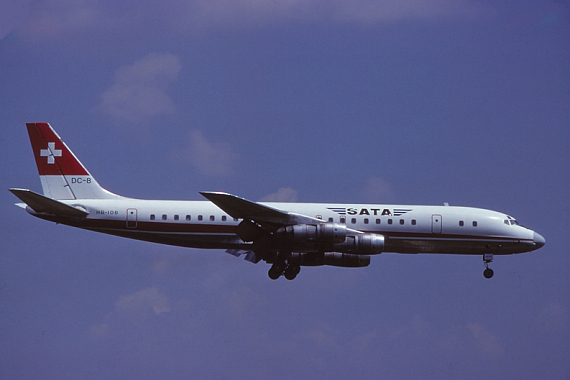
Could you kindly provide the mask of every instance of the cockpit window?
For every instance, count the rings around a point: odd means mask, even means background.
[[[507,216],[508,219],[503,221],[505,222],[504,223],[508,225],[521,225],[516,221],[517,220],[511,217],[512,216]]]

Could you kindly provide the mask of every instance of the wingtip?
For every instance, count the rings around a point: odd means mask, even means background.
[[[199,193],[208,199],[210,199],[210,197],[221,196],[235,196],[233,195],[228,193],[222,192],[204,191],[200,191]]]

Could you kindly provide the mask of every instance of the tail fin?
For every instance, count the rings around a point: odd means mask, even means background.
[[[107,199],[119,198],[119,196],[109,192],[101,187],[48,123],[27,123],[27,128],[39,173],[44,195],[54,199]]]

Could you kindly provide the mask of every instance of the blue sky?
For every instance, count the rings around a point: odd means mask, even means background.
[[[4,163],[0,183],[2,188],[21,187],[41,191],[25,127],[29,121],[49,121],[103,187],[124,196],[161,199],[200,199],[199,190],[227,191],[252,200],[466,205],[506,212],[546,237],[547,245],[534,253],[494,258],[495,278],[485,281],[481,257],[381,254],[366,268],[303,268],[296,281],[269,281],[266,264],[253,265],[220,251],[190,250],[100,235],[38,220],[12,205],[18,200],[7,191],[1,192],[0,319],[0,378],[12,379],[299,378],[326,379],[430,378],[459,379],[568,379],[570,375],[570,261],[566,240],[569,225],[570,101],[570,6],[569,2],[412,0],[396,1],[304,0],[281,2],[261,0],[168,1],[41,0],[7,2],[0,10],[0,109]]]

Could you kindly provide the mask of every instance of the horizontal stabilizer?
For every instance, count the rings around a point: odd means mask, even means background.
[[[12,193],[25,203],[37,213],[43,213],[52,214],[64,217],[81,218],[87,216],[88,212],[76,208],[26,189],[8,189]]]

